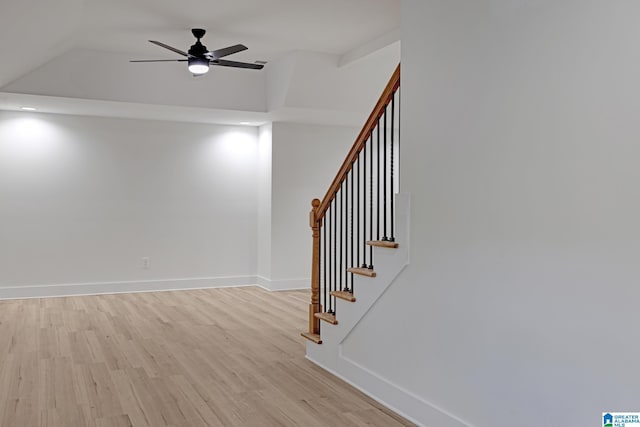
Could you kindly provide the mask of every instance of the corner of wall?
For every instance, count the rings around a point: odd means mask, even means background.
[[[273,280],[266,277],[261,276],[257,276],[257,285],[267,290],[272,291],[298,290],[310,288],[310,278],[294,279],[289,279]]]

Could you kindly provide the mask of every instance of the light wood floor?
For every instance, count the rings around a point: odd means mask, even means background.
[[[303,338],[298,333],[306,327],[307,292],[299,291],[270,293],[255,287],[240,288],[0,301],[0,423],[2,427],[148,426],[152,427],[249,426],[406,426],[411,424],[305,359]]]

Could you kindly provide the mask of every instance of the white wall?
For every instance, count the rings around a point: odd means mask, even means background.
[[[263,285],[267,286],[271,276],[271,267],[272,253],[271,248],[272,188],[272,124],[270,123],[259,127],[258,156],[258,176],[259,182],[258,193],[258,236],[257,259],[257,269],[258,279]]]
[[[599,425],[603,411],[637,411],[640,398],[638,361],[640,357],[638,336],[640,287],[640,200],[638,196],[640,136],[640,52],[638,47],[640,3],[628,1],[564,0],[519,1],[505,0],[403,1],[402,56],[402,191],[412,194],[411,264],[345,342],[342,353],[390,383],[451,415],[448,425],[459,425],[454,416],[474,426],[576,426]],[[418,409],[409,415],[431,426]]]
[[[340,56],[307,52],[296,52],[292,55],[295,59],[292,65],[293,71],[289,77],[290,79],[283,106],[313,109],[345,111],[355,111],[363,114],[362,124],[377,101],[386,84],[393,73],[399,61],[399,46],[392,45],[377,51],[347,66],[339,67]]]
[[[348,127],[284,123],[273,123],[272,135],[271,242],[271,276],[272,288],[309,287],[311,260],[311,232],[308,217],[313,197],[322,199],[355,139],[359,129]]]
[[[310,234],[308,219],[311,198],[323,196],[356,135],[357,128],[281,123],[256,128],[14,112],[0,112],[0,224],[0,297],[13,297],[245,284],[257,283],[274,290],[309,286],[310,262]],[[149,269],[144,268],[142,258],[149,258]]]
[[[229,284],[254,283],[257,265],[258,155],[257,128],[9,112],[0,112],[0,287],[22,288],[36,285],[128,282],[240,276],[223,282]],[[179,286],[214,283],[210,280],[188,281]],[[150,269],[142,269],[142,257],[150,258]],[[136,288],[134,283],[117,290]]]

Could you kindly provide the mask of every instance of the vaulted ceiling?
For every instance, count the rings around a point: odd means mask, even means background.
[[[0,18],[0,109],[15,109],[26,103],[39,103],[43,111],[70,113],[186,119],[198,121],[226,121],[221,118],[238,111],[252,121],[275,120],[323,121],[348,124],[363,117],[363,108],[368,108],[399,60],[400,0],[183,0],[179,2],[167,0],[22,0],[3,3]],[[189,29],[199,27],[208,30],[203,42],[211,50],[239,43],[250,48],[228,59],[250,62],[260,60],[269,62],[263,71],[216,68],[203,77],[193,78],[182,63],[133,64],[129,59],[171,59],[177,57],[171,52],[149,43],[150,38],[186,50],[194,41]]]

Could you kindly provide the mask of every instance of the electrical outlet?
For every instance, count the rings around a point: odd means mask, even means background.
[[[142,268],[146,270],[150,269],[150,258],[148,257],[143,257],[142,260]]]

